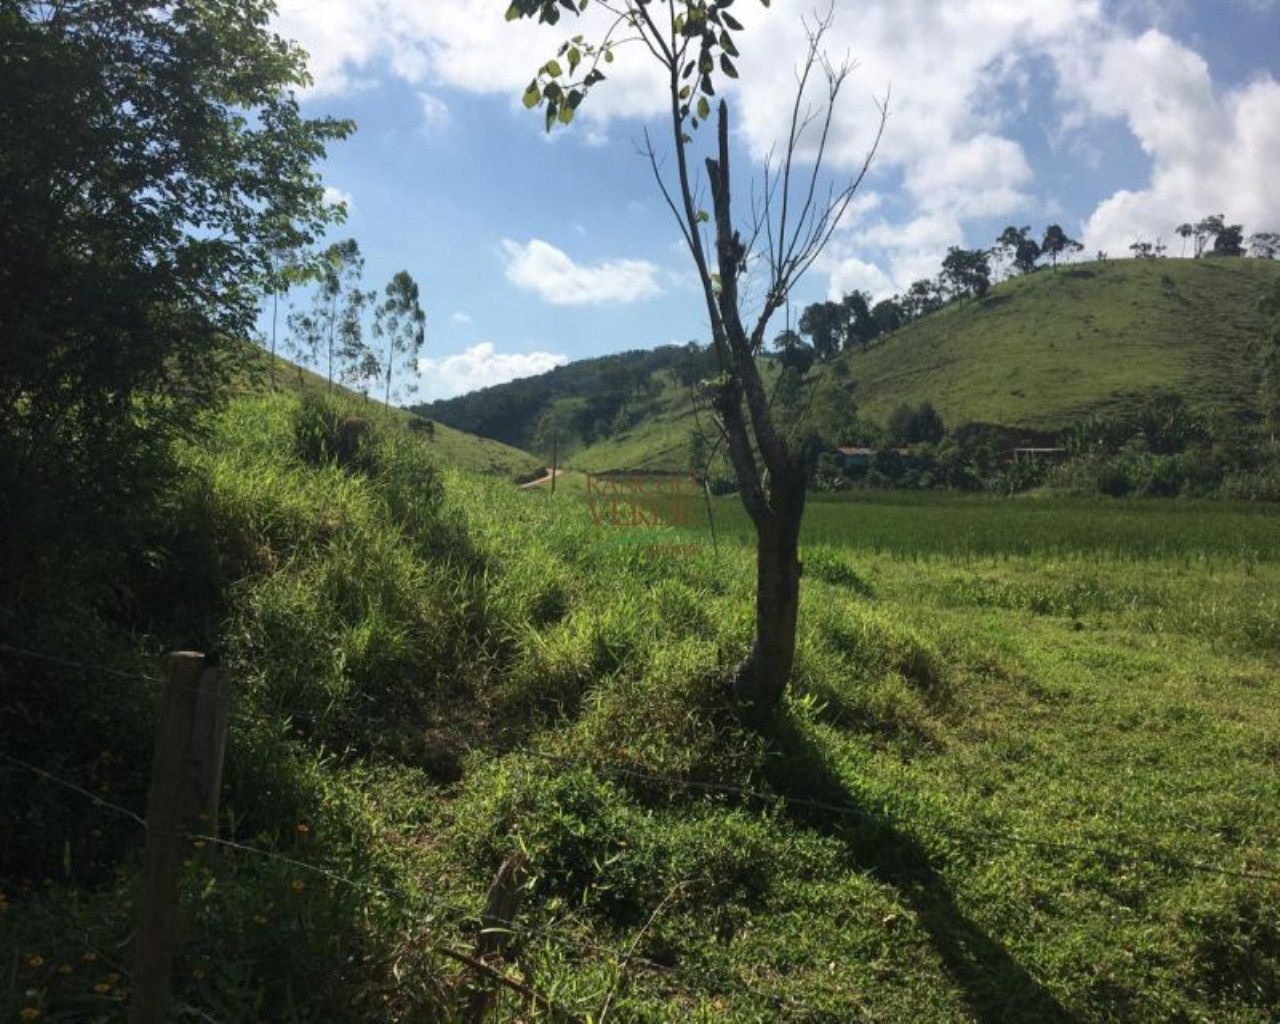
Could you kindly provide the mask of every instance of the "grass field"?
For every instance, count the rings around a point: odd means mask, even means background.
[[[751,643],[753,558],[731,501],[719,503],[717,547],[698,531],[665,555],[594,524],[580,479],[552,494],[434,465],[424,441],[384,425],[352,467],[307,457],[305,415],[281,395],[236,403],[207,447],[191,451],[187,520],[221,554],[220,646],[238,681],[222,833],[241,847],[195,849],[183,873],[184,940],[174,984],[180,1000],[218,1019],[461,1020],[475,977],[453,954],[475,950],[476,917],[499,863],[520,852],[528,865],[505,974],[543,1003],[504,986],[491,1020],[775,1021],[1202,1021],[1271,1024],[1280,1005],[1280,555],[1270,538],[1275,509],[1214,505],[957,500],[933,495],[811,502],[806,526],[798,664],[791,696],[763,733],[741,729],[724,703],[724,682]],[[10,966],[0,1016],[35,1008],[47,1019],[114,1019],[127,979],[98,958],[127,948],[134,918],[135,831],[80,795],[2,768],[14,858],[26,857],[28,880],[4,878],[0,954]],[[145,793],[148,731],[137,701],[119,707],[113,676],[79,688],[55,666],[32,678],[26,709],[55,691],[58,721],[78,723],[74,743],[28,728],[5,750],[130,807]]]

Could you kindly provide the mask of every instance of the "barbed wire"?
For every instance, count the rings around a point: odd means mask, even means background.
[[[0,651],[81,671],[86,673],[101,674],[121,678],[132,681],[142,681],[154,684],[162,684],[162,679],[139,672],[131,672],[104,667],[100,665],[90,665],[68,658],[35,651],[8,643],[0,642]]]
[[[580,760],[559,759],[570,765],[590,767],[603,773],[680,787],[730,793],[759,802],[774,803],[784,801],[790,805],[873,821],[897,827],[915,827],[959,838],[998,838],[1011,843],[1061,852],[1088,853],[1107,861],[1148,862],[1205,873],[1265,881],[1278,880],[1280,875],[1264,872],[1250,872],[1189,860],[1158,851],[1120,853],[1095,843],[1072,843],[1027,836],[1005,829],[973,829],[941,823],[907,819],[899,815],[780,794],[765,793],[726,783],[709,783],[641,771],[624,765],[612,766]],[[164,680],[148,675],[107,669],[1,642],[1,651],[87,672],[99,672],[125,679],[161,684]],[[112,804],[99,796],[23,762],[23,766],[100,804],[123,813],[145,827],[145,820],[135,813]],[[1176,822],[1179,830],[1219,836],[1224,829],[1197,823]],[[315,711],[272,703],[271,711],[302,719],[313,717]],[[1210,766],[1173,767],[1178,774],[1221,771]],[[1278,837],[1269,833],[1256,837],[1265,845],[1275,844]],[[527,754],[547,760],[557,760],[557,756],[526,749]],[[19,764],[16,759],[0,752],[0,756]]]
[[[207,833],[184,831],[154,830],[157,835],[219,846],[287,865],[296,869],[357,890],[391,899],[417,901],[420,907],[456,915],[470,923],[480,925],[482,921],[480,913],[431,894],[395,886],[385,886],[349,877],[315,864],[281,853]],[[78,785],[62,779],[19,758],[0,752],[0,759],[32,772],[146,828],[146,820],[131,810],[104,798]],[[547,939],[579,951],[616,956],[618,951],[610,947],[568,938],[538,926],[513,924],[508,929],[514,934]],[[660,971],[671,971],[668,966],[633,955],[628,962],[641,964]]]

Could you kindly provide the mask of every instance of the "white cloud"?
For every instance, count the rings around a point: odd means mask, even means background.
[[[355,212],[355,204],[351,193],[333,186],[324,186],[322,200],[326,206],[344,205],[348,214]]]
[[[448,105],[439,97],[431,93],[421,90],[416,93],[423,121],[423,126],[428,129],[440,129],[447,125],[450,119],[450,113]]]
[[[1244,223],[1245,231],[1280,222],[1280,182],[1272,171],[1280,162],[1280,84],[1268,76],[1221,94],[1215,89],[1208,66],[1199,55],[1159,31],[1150,30],[1137,37],[1110,37],[1095,48],[1059,55],[1063,92],[1090,115],[1123,119],[1153,164],[1146,188],[1119,190],[1101,203],[1083,225],[1086,250],[1104,249],[1121,256],[1135,239],[1173,241],[1176,225],[1214,213],[1225,213],[1228,222]]]
[[[474,390],[546,372],[569,361],[566,355],[540,351],[525,353],[499,353],[492,342],[485,341],[473,346],[460,353],[438,359],[419,359],[421,388],[426,400],[453,397]]]
[[[533,239],[525,245],[505,238],[501,243],[507,279],[520,288],[534,292],[545,301],[554,305],[586,305],[610,302],[629,303],[659,295],[662,290],[657,281],[658,266],[646,261],[621,259],[588,266],[577,264],[563,251],[540,239]]]
[[[1149,182],[1115,194],[1065,227],[1090,247],[1122,251],[1138,234],[1167,237],[1181,221],[1220,211],[1249,228],[1280,224],[1277,167],[1280,102],[1272,76],[1220,94],[1202,57],[1164,33],[1144,28],[1182,22],[1187,0],[946,0],[840,0],[825,46],[837,58],[847,54],[860,64],[846,82],[826,153],[832,170],[860,167],[879,120],[873,100],[892,87],[888,125],[867,186],[896,193],[892,211],[870,205],[858,211],[864,222],[872,212],[885,218],[865,231],[845,232],[824,267],[844,278],[868,281],[866,266],[878,265],[899,288],[935,272],[948,244],[965,244],[964,230],[976,221],[1007,216],[1021,224],[1046,213],[1048,199],[1033,195],[1033,171],[1016,126],[1035,115],[1061,158],[1093,176],[1107,171],[1106,149],[1091,132],[1106,119],[1124,122],[1152,161]],[[514,107],[537,66],[574,32],[599,39],[608,13],[593,3],[584,17],[551,27],[503,20],[504,4],[487,0],[281,0],[278,27],[310,49],[317,92],[345,92],[388,77],[400,78],[433,102],[426,118],[444,109],[450,90],[504,96]],[[758,162],[785,136],[794,93],[794,70],[804,51],[803,4],[750,4],[734,8],[744,27],[739,81],[721,84],[735,102],[735,135]],[[557,303],[621,300],[657,292],[646,265],[626,261],[582,268],[557,249],[536,240],[525,246],[504,242],[509,278]],[[627,45],[583,110],[573,136],[587,146],[604,142],[612,119],[662,115],[662,83],[658,66],[640,45]],[[1036,111],[1037,85],[1055,73],[1063,111]],[[1275,10],[1277,0],[1233,0],[1238,9]],[[746,197],[746,175],[739,169],[737,195]]]
[[[834,301],[855,290],[870,293],[874,302],[888,297],[898,290],[888,275],[878,266],[855,257],[851,257],[840,261],[831,269],[828,299]]]

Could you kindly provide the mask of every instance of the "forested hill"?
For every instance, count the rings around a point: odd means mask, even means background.
[[[1247,418],[1256,413],[1262,361],[1260,298],[1280,277],[1280,264],[1258,258],[1116,260],[1073,264],[1005,280],[980,299],[957,300],[870,344],[816,365],[809,377],[835,384],[863,425],[883,425],[897,405],[931,402],[949,428],[973,421],[1052,434],[1092,414],[1113,414],[1134,406],[1152,394],[1176,392],[1201,412]],[[546,373],[418,408],[425,415],[467,431],[549,455],[552,431],[558,433],[561,452],[582,466],[683,464],[694,420],[688,381],[715,372],[709,352],[669,345],[656,350],[585,360]]]
[[[454,398],[415,406],[414,412],[466,432],[494,439],[515,447],[534,451],[543,440],[549,441],[553,426],[543,416],[554,407],[558,410],[557,422],[561,428],[589,441],[611,434],[621,408],[655,388],[654,375],[688,361],[691,350],[680,346],[663,346],[653,350],[633,351],[578,361],[540,375],[519,379]]]

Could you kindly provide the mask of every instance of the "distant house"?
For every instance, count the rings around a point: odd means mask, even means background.
[[[865,468],[870,466],[876,453],[872,448],[858,447],[837,447],[835,454],[836,460],[843,469]]]
[[[1065,460],[1067,456],[1066,448],[1059,447],[1016,447],[1012,449],[1011,460],[1017,462],[1047,462],[1055,465]]]

